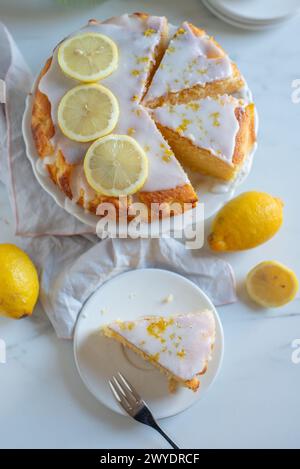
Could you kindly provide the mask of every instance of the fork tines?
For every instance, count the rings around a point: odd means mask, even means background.
[[[128,383],[128,382],[121,373],[118,373],[118,377],[114,376],[112,378],[109,382],[110,387],[116,399],[122,407],[129,415],[133,417],[141,408],[144,404],[143,400],[131,384]]]

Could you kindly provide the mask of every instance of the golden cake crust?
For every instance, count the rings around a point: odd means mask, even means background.
[[[234,64],[232,64],[233,72],[233,76],[227,79],[216,81],[212,83],[209,83],[204,86],[198,84],[190,88],[184,89],[178,92],[169,92],[165,95],[154,99],[146,103],[147,106],[152,109],[163,106],[165,104],[181,104],[188,103],[191,101],[208,97],[217,97],[226,94],[233,94],[244,86],[244,81],[240,74],[238,67]]]
[[[199,84],[189,88],[183,89],[177,92],[169,92],[163,96],[147,101],[147,97],[145,97],[146,105],[150,108],[160,107],[167,103],[170,104],[183,104],[191,101],[208,97],[215,97],[226,94],[232,94],[244,87],[245,82],[236,64],[232,62],[232,67],[233,73],[231,77],[226,79],[216,81],[212,83],[208,83],[205,85],[199,85]],[[196,36],[200,37],[206,35],[206,31],[197,27],[191,23],[188,24],[190,28]],[[211,40],[225,55],[225,52],[218,42],[211,36]],[[213,59],[213,56],[209,57]]]

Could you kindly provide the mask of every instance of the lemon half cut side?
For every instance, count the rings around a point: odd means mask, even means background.
[[[86,84],[74,87],[65,94],[61,100],[58,107],[58,122],[61,130],[65,136],[74,141],[81,142],[89,142],[97,139],[112,132],[118,121],[119,115],[119,105],[117,99],[111,91],[102,85],[96,84]]]
[[[88,32],[73,36],[63,42],[58,49],[58,62],[63,72],[71,78],[84,82],[96,82],[108,76],[115,71],[118,66],[118,49],[116,44],[108,36],[94,32]]]
[[[145,153],[137,141],[130,136],[111,134],[94,142],[88,150],[84,160],[84,169],[87,180],[91,187],[97,192],[109,196],[119,197],[133,194],[140,190],[146,181],[148,174],[148,159]]]
[[[292,301],[296,295],[299,287],[298,280],[294,272],[284,265],[276,261],[266,261],[259,264],[250,271],[246,280],[246,285],[248,293],[252,300],[258,304],[266,308],[273,308],[282,306]]]

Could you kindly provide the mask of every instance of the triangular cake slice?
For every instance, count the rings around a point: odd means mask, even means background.
[[[150,86],[145,98],[145,102],[148,107],[154,107],[161,106],[164,102],[175,103],[189,102],[192,99],[202,98],[208,96],[215,96],[234,93],[245,86],[245,82],[238,69],[221,47],[215,40],[207,35],[205,31],[196,27],[190,23],[184,22],[176,32],[171,40],[164,56]]]
[[[148,316],[132,321],[115,321],[109,324],[102,329],[105,336],[115,340],[134,351],[145,360],[149,361],[169,378],[171,385],[179,384],[194,391],[198,389],[200,384],[198,376],[205,374],[211,357],[215,341],[215,321],[213,313],[208,310],[171,316]]]
[[[176,156],[185,168],[223,180],[232,180],[240,169],[249,154],[252,150],[256,139],[255,130],[255,109],[254,104],[247,104],[231,96],[225,95],[217,98],[207,98],[190,102],[185,104],[170,105],[166,104],[153,110],[153,117],[158,127],[170,145]]]

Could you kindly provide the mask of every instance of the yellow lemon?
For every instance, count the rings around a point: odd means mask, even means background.
[[[219,212],[213,222],[212,231],[208,238],[209,246],[216,251],[238,251],[250,249],[264,243],[273,237],[277,233],[281,226],[283,221],[283,202],[278,198],[266,193],[253,191],[244,193],[228,202]]]
[[[118,63],[118,50],[116,44],[108,37],[102,34],[94,32],[79,34],[71,37],[63,42],[60,46],[58,52],[58,61],[61,68],[65,74],[77,80],[84,82],[96,82],[106,77],[116,70]]]
[[[39,290],[39,282],[36,269],[28,255],[16,246],[11,244],[0,244],[0,314],[6,316],[17,319],[32,314],[34,308],[38,298]]]
[[[65,136],[72,140],[80,142],[89,142],[108,134],[113,130],[117,123],[119,115],[119,105],[117,100],[113,93],[107,88],[98,84],[86,84],[74,87],[65,94],[61,100],[58,107],[58,122],[61,129]]]
[[[259,264],[250,271],[246,280],[246,285],[249,296],[258,304],[265,307],[280,307],[292,301],[295,297],[299,287],[297,278],[294,272],[279,262],[273,261],[266,261]]]
[[[115,197],[129,195],[137,192],[144,184],[148,175],[148,159],[145,153],[136,140],[129,136],[111,134],[94,142],[88,150],[84,162],[84,170],[88,182],[95,191],[102,194]]]

